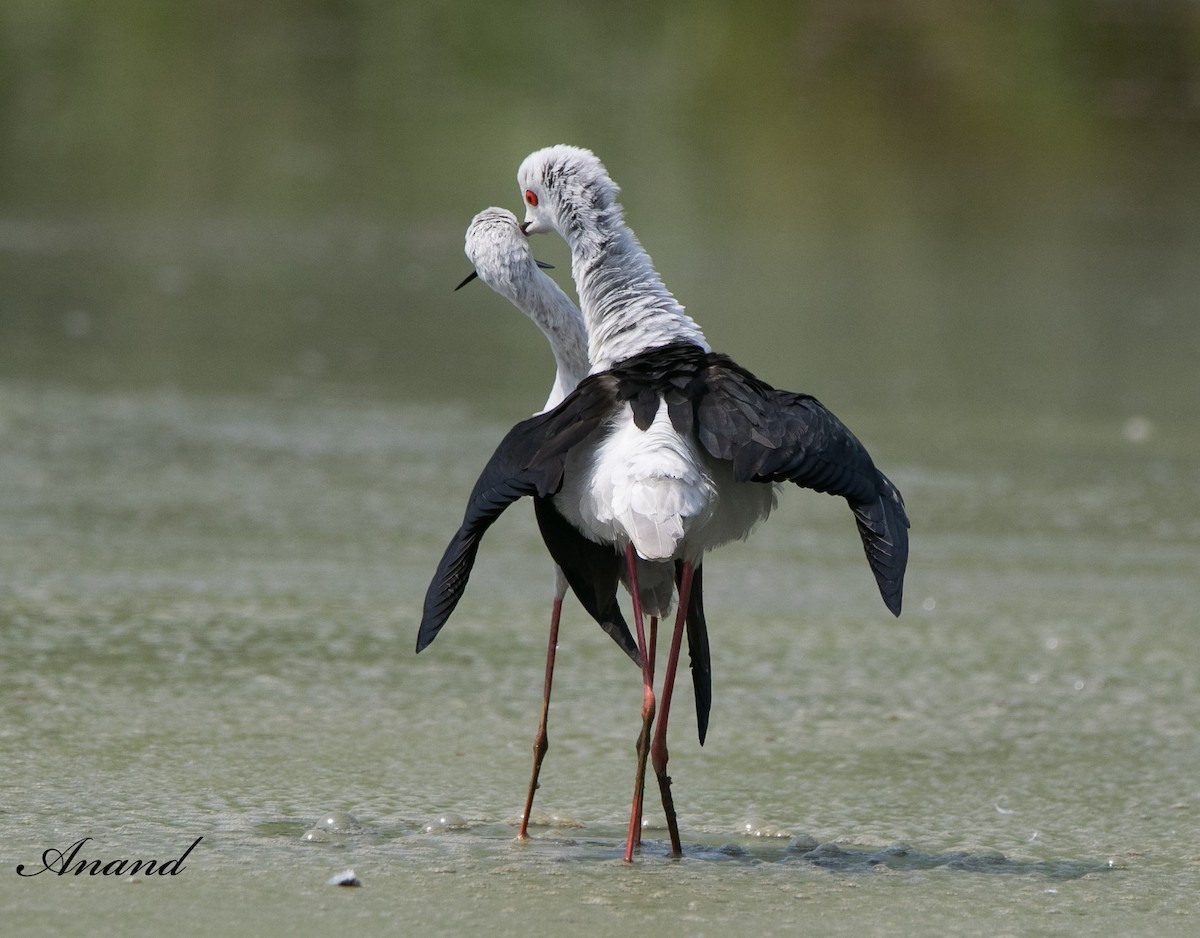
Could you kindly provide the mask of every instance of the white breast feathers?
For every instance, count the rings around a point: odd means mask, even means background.
[[[597,530],[606,530],[617,543],[632,543],[638,555],[646,560],[665,560],[675,556],[682,540],[693,526],[703,526],[713,512],[718,492],[693,442],[683,438],[672,427],[665,404],[661,404],[651,425],[645,432],[636,427],[629,407],[622,408],[609,435],[599,444],[594,457],[590,490],[585,489],[581,513],[594,519]]]

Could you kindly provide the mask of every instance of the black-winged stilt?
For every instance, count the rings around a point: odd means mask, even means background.
[[[501,208],[488,208],[474,217],[465,236],[465,252],[474,269],[456,290],[477,277],[529,317],[545,335],[556,362],[555,379],[542,412],[555,408],[589,371],[587,333],[581,313],[561,289],[538,268],[547,266],[536,260],[514,214]],[[589,540],[564,521],[548,500],[537,500],[537,516],[545,541],[576,575],[576,583],[588,575],[587,565],[598,563],[604,572],[603,583],[615,586],[610,571],[619,567],[623,579],[627,579],[621,557]],[[555,582],[540,720],[534,743],[534,763],[518,837],[525,840],[541,767],[548,745],[547,723],[562,603],[568,583],[562,564],[555,563]],[[700,743],[704,742],[711,700],[711,678],[701,589],[693,586],[687,633],[692,656]],[[675,584],[669,569],[663,583],[662,568],[641,562],[638,571],[642,604],[654,617],[669,615]],[[641,663],[636,646],[619,612],[615,598],[604,597],[603,617],[592,614],[636,663]],[[594,590],[584,590],[584,595],[597,598]]]
[[[427,595],[445,600],[462,593],[481,533],[508,504],[525,495],[552,500],[564,519],[594,540],[624,554],[630,583],[637,584],[638,559],[679,568],[679,608],[665,671],[660,714],[649,751],[662,794],[674,855],[682,852],[667,773],[667,721],[693,574],[705,551],[748,534],[774,507],[776,484],[787,482],[846,498],[854,514],[870,567],[887,608],[899,615],[908,549],[908,522],[899,491],[875,466],[859,440],[814,397],[775,389],[725,357],[711,352],[700,330],[665,287],[623,217],[614,182],[591,152],[561,145],[536,152],[524,161],[517,176],[527,205],[526,232],[558,231],[571,247],[573,273],[587,326],[593,372],[557,408],[516,425],[505,437],[485,467],[470,498],[463,525],[443,557]],[[647,738],[656,712],[650,661],[637,588],[631,590],[643,673],[643,721],[626,859],[631,860],[640,818]],[[471,539],[469,552],[457,547]]]

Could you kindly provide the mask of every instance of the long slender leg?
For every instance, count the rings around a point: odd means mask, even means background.
[[[684,562],[678,589],[678,610],[665,670],[660,709],[651,749],[651,759],[658,781],[672,846],[672,854],[679,857],[682,853],[677,821],[670,788],[671,780],[667,773],[668,754],[666,742],[670,705],[685,625],[694,568],[691,562]]]
[[[541,764],[549,747],[547,727],[549,703],[551,694],[563,594],[560,590],[555,597],[553,602],[546,662],[544,688],[539,724],[533,746],[534,762],[528,792],[518,834],[518,840],[528,840],[527,828],[530,820],[533,802],[537,788]]]
[[[650,616],[649,621],[649,636],[648,640],[649,656],[649,678],[650,686],[653,686],[656,653],[658,622],[658,616]],[[636,821],[636,829],[634,833],[634,846],[640,846],[643,823],[641,808],[644,804],[644,770],[643,768],[642,781],[643,796],[639,803],[639,811]]]
[[[637,741],[637,768],[632,808],[624,858],[626,862],[632,862],[632,856],[635,845],[640,842],[640,832],[645,772],[650,740],[650,733],[655,711],[655,701],[653,689],[652,656],[647,644],[636,574],[636,553],[630,543],[626,549],[626,557],[637,639],[642,660],[644,691],[642,711],[642,728]]]

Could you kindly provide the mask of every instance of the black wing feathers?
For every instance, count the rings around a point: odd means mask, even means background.
[[[733,461],[735,477],[740,481],[789,482],[846,499],[854,513],[866,555],[886,607],[897,616],[901,613],[903,582],[908,553],[908,521],[899,491],[875,466],[865,447],[834,414],[812,396],[775,390],[730,362],[717,367],[697,408],[697,434],[710,454]]]
[[[443,555],[426,594],[417,644],[418,653],[432,642],[449,617],[464,592],[482,538],[487,529],[511,503],[524,496],[548,497],[559,490],[568,451],[595,431],[610,410],[612,383],[602,375],[589,378],[556,409],[518,423],[507,433],[483,469],[470,496],[463,521]]]
[[[834,414],[812,396],[777,390],[722,355],[708,353],[693,345],[675,344],[637,356],[614,369],[618,398],[631,402],[638,427],[648,427],[657,409],[646,406],[648,389],[665,399],[673,426],[682,433],[694,432],[705,450],[715,458],[731,461],[737,481],[770,483],[788,481],[806,488],[846,498],[853,511],[866,554],[886,606],[899,615],[908,549],[908,521],[899,491],[875,466],[864,446]]]
[[[883,491],[874,501],[851,505],[869,563],[876,578],[883,600],[892,613],[898,616],[901,612],[904,577],[908,555],[908,533],[909,523],[900,492],[888,478],[880,473]]]
[[[526,495],[548,498],[560,489],[568,451],[597,431],[619,402],[630,404],[636,425],[645,430],[655,418],[660,400],[665,400],[671,422],[680,433],[695,433],[702,447],[714,458],[731,461],[737,481],[762,483],[789,482],[846,499],[854,513],[864,549],[885,603],[895,615],[900,613],[908,549],[908,521],[900,492],[874,465],[866,449],[847,427],[813,396],[777,390],[725,357],[679,342],[635,356],[606,373],[590,376],[556,409],[520,423],[509,432],[486,465],[472,493],[463,522],[444,555],[427,592],[417,647],[418,652],[434,639],[463,594],[483,533],[508,505]],[[628,652],[614,599],[609,606],[609,559],[594,573],[572,568],[567,578],[588,610]],[[692,664],[707,675],[707,644],[702,605],[697,600],[695,617],[689,607],[689,640],[695,639]],[[702,695],[697,684],[698,718]]]
[[[704,744],[709,721],[712,696],[711,656],[703,604],[702,565],[698,563],[694,568],[686,620],[686,630],[694,691],[699,741],[700,745]],[[678,585],[682,575],[682,561],[676,561],[676,579]]]
[[[633,661],[640,666],[641,657],[636,643],[618,605],[617,590],[622,562],[618,554],[609,546],[599,544],[585,537],[558,512],[551,498],[534,498],[536,518],[544,541],[552,557],[563,572],[571,589],[589,614]]]

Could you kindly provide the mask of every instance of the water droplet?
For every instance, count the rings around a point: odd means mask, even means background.
[[[1147,441],[1153,433],[1153,426],[1150,420],[1143,416],[1133,416],[1126,420],[1122,429],[1123,436],[1129,443],[1142,443]]]
[[[757,821],[747,822],[743,827],[743,835],[749,837],[774,838],[791,838],[792,834],[788,831],[776,826]]]
[[[666,816],[661,814],[644,814],[642,827],[644,831],[663,831],[667,829]]]
[[[65,314],[62,321],[62,329],[68,337],[75,339],[83,339],[91,335],[93,331],[93,318],[91,313],[82,309],[74,309]]]
[[[331,833],[351,833],[361,831],[363,826],[356,817],[346,812],[332,812],[323,816],[316,826]]]
[[[164,265],[157,270],[156,277],[156,287],[161,294],[172,296],[182,295],[189,288],[191,279],[188,272],[185,268],[175,265]]]
[[[299,371],[305,378],[312,379],[320,378],[326,369],[326,356],[318,350],[307,350],[300,355],[297,363]]]
[[[467,823],[460,815],[448,812],[440,815],[432,821],[426,824],[422,829],[424,833],[440,833],[448,831],[465,830],[469,827]]]

